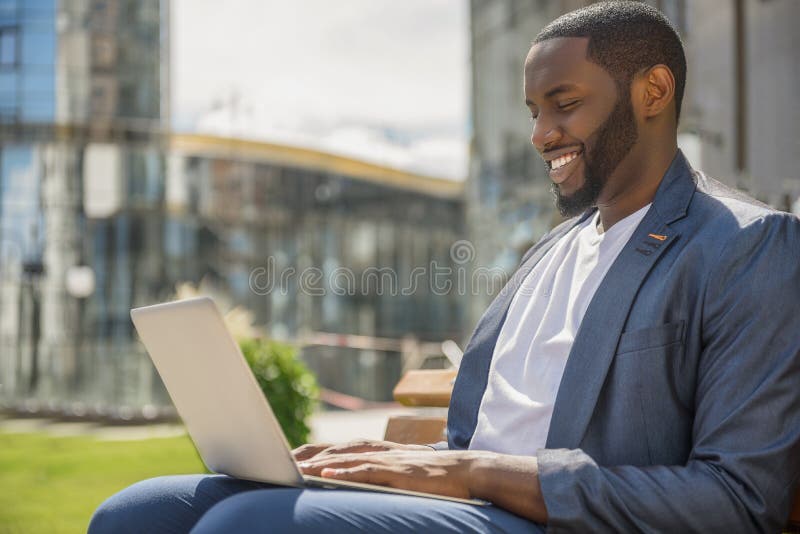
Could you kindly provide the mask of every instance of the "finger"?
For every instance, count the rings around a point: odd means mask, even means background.
[[[346,459],[342,457],[337,457],[326,460],[303,462],[298,465],[304,474],[316,476],[321,476],[321,472],[325,469],[343,469],[357,466],[365,463],[366,459],[361,457],[355,456],[357,457],[350,457]]]
[[[319,476],[322,469],[329,468],[343,468],[355,466],[367,463],[382,464],[390,463],[394,461],[394,457],[391,452],[366,452],[362,453],[331,455],[319,455],[298,464],[303,473]]]
[[[303,461],[314,457],[332,446],[331,444],[325,443],[321,444],[306,444],[296,448],[292,452],[293,455],[296,461]]]
[[[370,452],[386,451],[392,448],[388,442],[365,440],[361,440],[353,442],[332,446],[323,452],[327,455],[344,454]]]
[[[322,469],[329,467],[333,468],[370,463],[378,465],[393,465],[399,463],[407,463],[415,460],[414,455],[419,453],[410,453],[407,451],[368,451],[359,453],[330,455],[328,454],[321,454],[299,463],[298,465],[303,473],[318,476]]]
[[[400,467],[370,463],[363,463],[355,467],[325,468],[321,471],[320,476],[327,478],[367,484],[379,485],[399,489],[444,495],[467,499],[471,497],[467,488],[460,488],[451,484],[431,484],[429,479],[412,474]]]
[[[369,463],[365,463],[357,466],[349,467],[339,467],[337,468],[327,467],[322,470],[320,476],[328,478],[371,484],[384,485],[384,486],[395,487],[397,475],[393,470],[384,466]]]

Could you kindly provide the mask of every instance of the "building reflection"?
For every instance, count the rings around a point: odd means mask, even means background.
[[[176,283],[210,281],[234,303],[248,307],[270,336],[305,343],[304,356],[317,371],[323,386],[370,399],[387,399],[403,365],[397,348],[410,338],[435,342],[463,336],[463,292],[438,290],[431,264],[456,277],[450,246],[462,235],[462,185],[308,150],[238,140],[167,133],[169,71],[163,58],[168,52],[168,5],[157,0],[94,0],[90,2],[0,0],[0,325],[0,403],[10,409],[80,416],[134,417],[155,414],[169,406],[169,399],[136,337],[129,315],[130,308],[174,298]],[[330,334],[350,334],[377,341],[371,345],[332,347],[313,342]],[[271,287],[265,275],[277,277]]]

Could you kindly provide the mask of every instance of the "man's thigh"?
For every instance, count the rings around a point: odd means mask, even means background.
[[[241,493],[224,499],[210,509],[198,522],[191,533],[198,534],[227,532],[248,533],[277,532],[338,534],[359,532],[386,533],[453,532],[541,533],[545,530],[540,526],[493,506],[476,506],[418,497],[338,489],[334,490],[319,489],[270,488]]]
[[[89,534],[150,532],[157,533],[187,533],[209,509],[220,501],[242,492],[263,489],[270,486],[253,482],[244,481],[221,475],[181,475],[159,477],[139,482],[108,498],[97,510],[92,518],[88,530]]]

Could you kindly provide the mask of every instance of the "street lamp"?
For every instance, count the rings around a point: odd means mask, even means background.
[[[74,390],[79,388],[82,374],[81,363],[81,351],[83,343],[83,319],[86,299],[92,295],[95,289],[95,274],[92,268],[88,266],[72,266],[66,271],[65,282],[67,293],[72,297],[76,299],[78,308],[75,320],[75,330],[73,334],[74,344],[71,366],[71,385]],[[82,416],[87,412],[82,402],[74,402],[70,408],[72,416]]]
[[[41,328],[40,319],[40,280],[44,273],[44,265],[40,259],[31,259],[24,262],[22,266],[22,270],[30,292],[31,312],[30,330],[31,348],[30,372],[28,384],[28,396],[31,397],[35,395],[39,380],[39,344]],[[22,292],[19,297],[22,298]]]
[[[70,296],[80,299],[84,299],[90,296],[94,292],[95,286],[95,275],[93,269],[87,266],[73,266],[68,269],[66,273],[66,289]]]

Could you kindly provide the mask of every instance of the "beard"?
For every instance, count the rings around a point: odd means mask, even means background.
[[[584,144],[585,177],[583,185],[571,195],[562,195],[558,185],[553,183],[551,190],[555,197],[556,205],[562,216],[567,217],[578,215],[596,204],[598,198],[609,177],[632,148],[638,137],[629,88],[620,88],[618,101],[606,120],[593,134],[594,140],[591,150]]]

